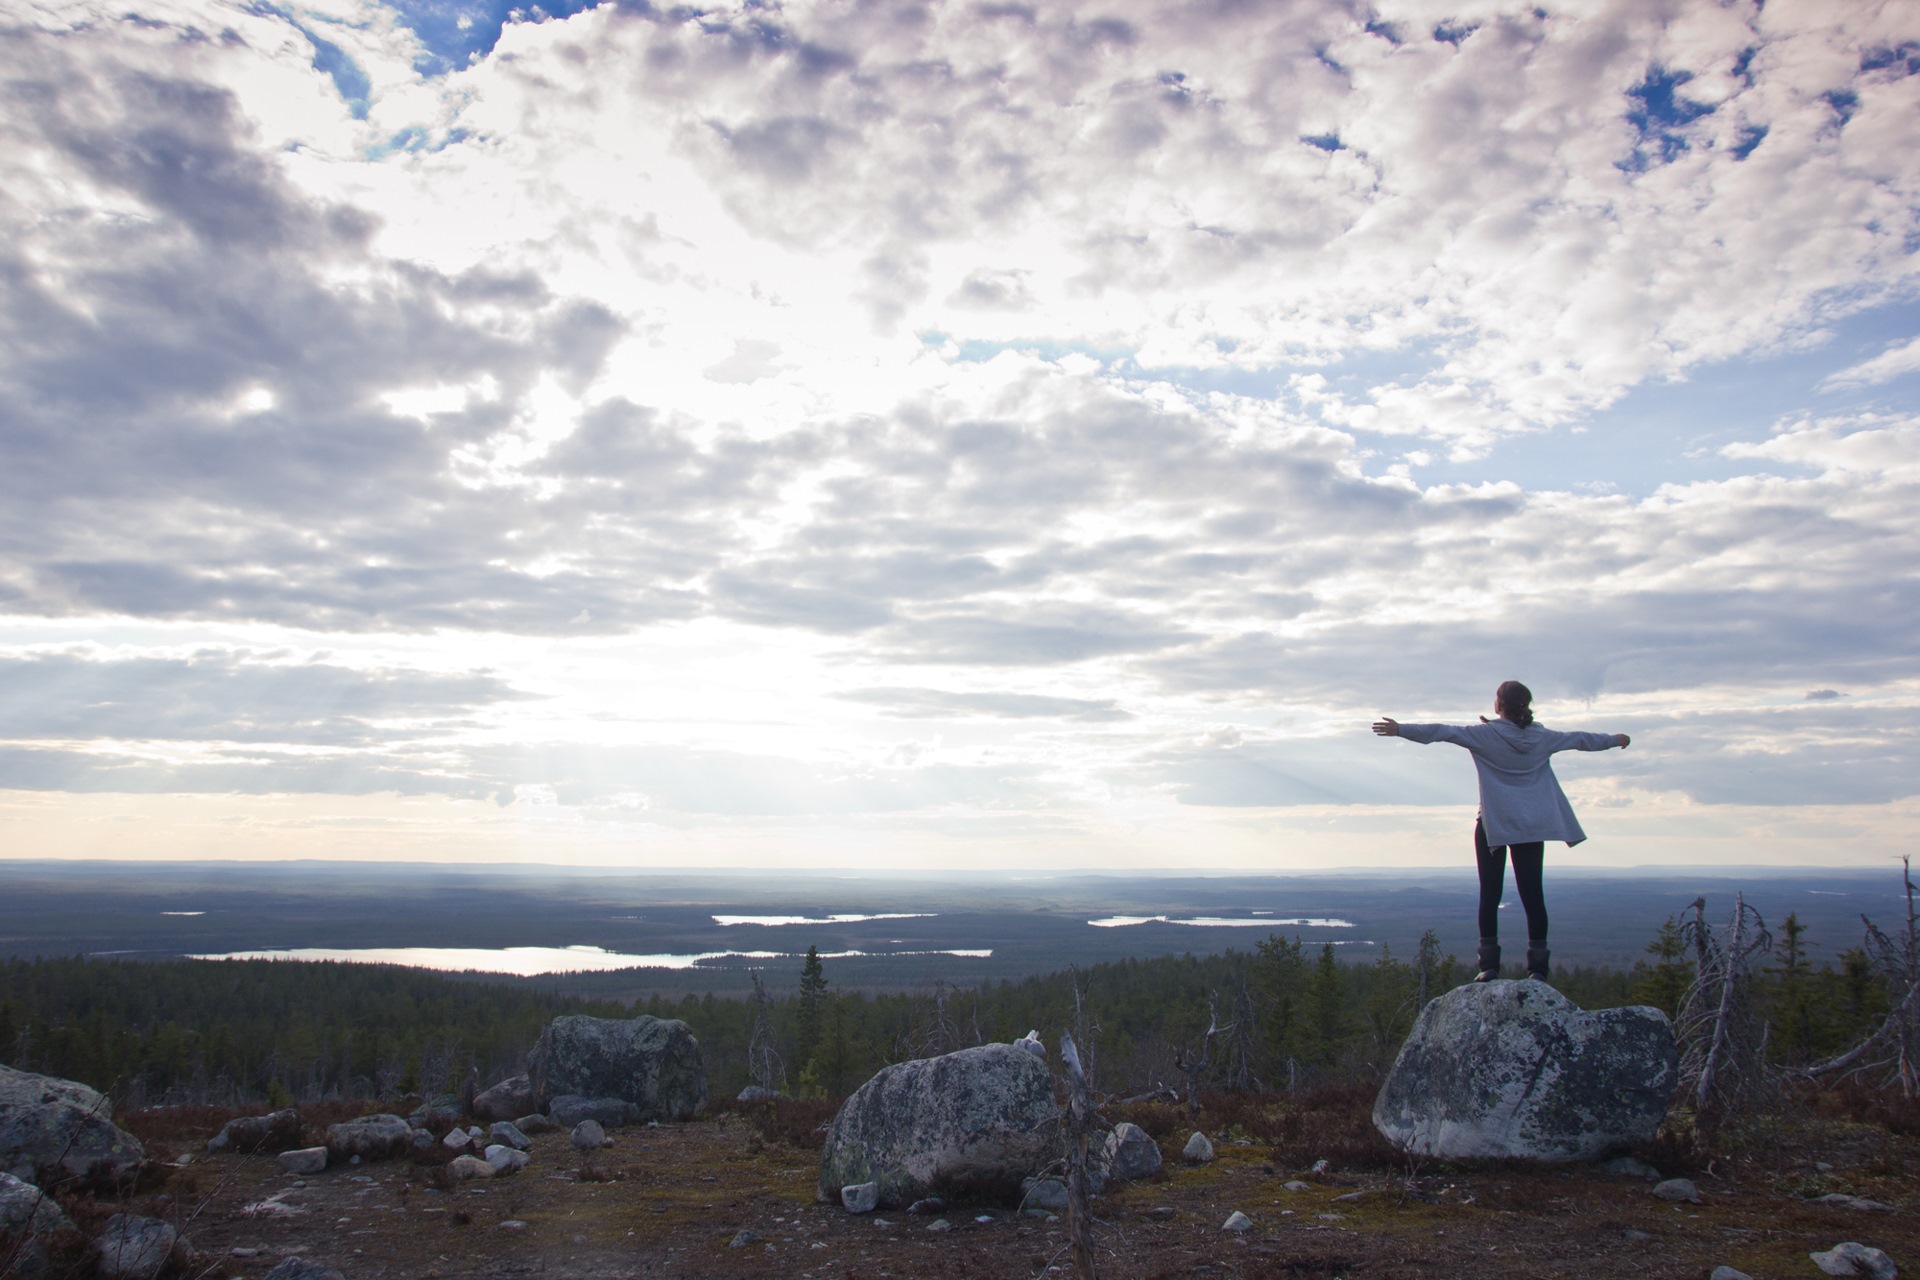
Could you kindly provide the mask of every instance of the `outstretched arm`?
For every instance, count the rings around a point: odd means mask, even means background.
[[[1384,717],[1372,724],[1372,732],[1379,736],[1399,737],[1400,727],[1397,721],[1390,717]]]

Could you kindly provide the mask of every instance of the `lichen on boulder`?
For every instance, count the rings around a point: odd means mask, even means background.
[[[700,1044],[684,1021],[645,1016],[625,1020],[569,1015],[553,1019],[529,1056],[529,1078],[533,1097],[543,1108],[560,1096],[596,1101],[617,1100],[633,1108],[630,1113],[612,1119],[616,1123],[687,1120],[703,1111],[706,1100],[706,1076]]]
[[[1454,1159],[1489,1157],[1565,1162],[1599,1159],[1651,1139],[1664,1117],[1677,1080],[1678,1060],[1670,1022],[1657,1008],[1637,1007],[1584,1011],[1542,981],[1496,981],[1463,985],[1430,1002],[1420,1015],[1378,1094],[1373,1112],[1374,1126],[1393,1144],[1408,1153]]]

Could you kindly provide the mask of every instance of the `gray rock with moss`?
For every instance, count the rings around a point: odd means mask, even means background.
[[[375,1159],[410,1155],[413,1149],[413,1129],[407,1120],[393,1114],[379,1113],[328,1126],[325,1145],[330,1157],[336,1160]]]
[[[118,1184],[134,1177],[146,1157],[139,1141],[113,1124],[112,1102],[96,1091],[80,1083],[0,1066],[0,1168],[26,1181],[51,1186],[49,1180],[77,1180],[97,1186]]]
[[[1664,1117],[1677,1080],[1678,1058],[1669,1020],[1650,1006],[1584,1011],[1542,981],[1496,981],[1463,985],[1430,1002],[1420,1015],[1377,1096],[1373,1124],[1392,1144],[1409,1153],[1451,1159],[1491,1157],[1556,1162],[1596,1160],[1651,1139]]]
[[[984,1197],[1012,1203],[1020,1198],[1023,1181],[1045,1167],[1058,1153],[1057,1114],[1049,1072],[1042,1061],[1011,1044],[990,1044],[884,1068],[845,1101],[828,1128],[817,1191],[821,1201],[838,1202],[844,1186],[877,1182],[879,1206],[896,1209],[928,1195]]]
[[[10,1174],[0,1172],[0,1261],[11,1259],[13,1274],[24,1280],[48,1280],[56,1274],[50,1247],[58,1234],[73,1232],[72,1224],[52,1198],[43,1194],[39,1188]]]
[[[706,1075],[700,1045],[684,1021],[642,1016],[624,1021],[569,1014],[552,1020],[529,1056],[529,1078],[533,1096],[543,1107],[559,1096],[597,1101],[617,1100],[632,1108],[615,1123],[686,1120],[702,1112],[706,1101]]]

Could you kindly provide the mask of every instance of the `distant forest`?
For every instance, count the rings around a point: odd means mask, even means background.
[[[0,1059],[18,1068],[76,1079],[111,1093],[122,1104],[289,1102],[346,1097],[389,1099],[454,1090],[476,1069],[484,1086],[524,1069],[524,1056],[549,1018],[573,1012],[620,1018],[645,1013],[686,1020],[704,1047],[712,1099],[728,1098],[759,1076],[796,1095],[843,1096],[885,1064],[1037,1031],[1051,1044],[1075,1018],[1076,995],[1093,1036],[1097,1085],[1119,1095],[1159,1086],[1287,1089],[1330,1077],[1376,1076],[1389,1065],[1423,1001],[1467,979],[1470,970],[1428,939],[1416,955],[1346,966],[1333,951],[1275,935],[1248,952],[1135,959],[1013,981],[877,995],[836,989],[832,968],[811,955],[800,972],[761,972],[773,989],[760,998],[654,997],[630,1003],[555,994],[531,980],[505,981],[384,966],[284,961],[139,961],[74,958],[0,961]],[[1754,980],[1753,1000],[1772,1028],[1769,1051],[1783,1064],[1799,1065],[1835,1052],[1872,1030],[1888,1011],[1885,982],[1858,949],[1816,967],[1806,961],[1804,933],[1790,916]],[[1678,926],[1669,919],[1631,970],[1558,969],[1553,984],[1584,1008],[1646,1003],[1673,1014],[1695,973]]]

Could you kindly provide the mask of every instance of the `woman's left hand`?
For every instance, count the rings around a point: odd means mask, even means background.
[[[1631,739],[1629,735],[1623,734],[1614,735],[1616,743],[1620,748],[1625,749],[1630,745]]]
[[[1397,721],[1390,717],[1384,717],[1371,725],[1373,734],[1381,736],[1399,736],[1399,726]]]

